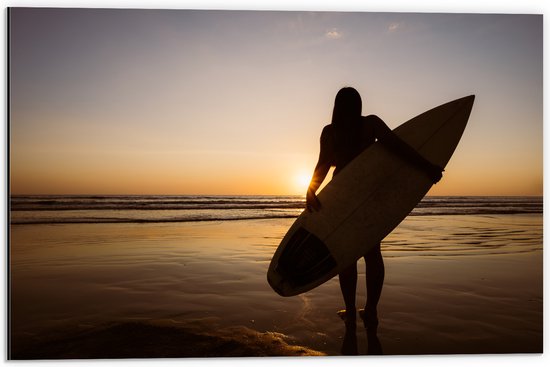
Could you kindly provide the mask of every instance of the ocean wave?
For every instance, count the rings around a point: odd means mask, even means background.
[[[305,209],[305,199],[300,196],[130,196],[12,196],[10,202],[10,224],[62,224],[105,223],[164,223],[264,219],[295,218]],[[409,215],[414,216],[441,215],[470,215],[543,214],[543,197],[425,197]]]
[[[303,208],[305,204],[304,197],[290,197],[286,196],[278,197],[245,197],[241,196],[231,197],[218,197],[214,196],[196,197],[134,196],[99,196],[95,197],[85,196],[67,196],[51,197],[29,196],[13,196],[10,201],[10,209],[14,211],[45,211],[78,210],[181,210],[220,209],[228,210],[237,209],[262,209],[285,208]]]
[[[137,224],[142,223],[144,224],[149,223],[176,223],[199,222],[231,221],[244,220],[275,219],[296,218],[297,214],[282,214],[278,215],[263,215],[251,216],[229,217],[205,217],[175,218],[99,218],[72,218],[28,219],[16,219],[11,221],[11,224],[15,225],[36,224],[46,224],[50,225],[59,224],[86,224],[133,223]]]

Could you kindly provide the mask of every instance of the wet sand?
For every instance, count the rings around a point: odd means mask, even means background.
[[[271,290],[266,280],[266,271],[273,252],[293,220],[281,219],[199,223],[47,225],[15,225],[11,227],[11,359],[204,357],[213,356],[252,356],[374,354],[397,355],[451,354],[541,353],[543,345],[543,299],[542,215],[496,215],[478,216],[408,217],[383,243],[387,279],[379,307],[380,324],[376,334],[368,335],[358,320],[356,330],[347,330],[336,313],[343,306],[336,278],[305,294],[289,298],[280,297]],[[358,308],[365,298],[364,264],[359,262]]]

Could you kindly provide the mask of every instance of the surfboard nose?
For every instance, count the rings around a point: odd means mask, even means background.
[[[475,96],[476,95],[472,94],[455,100],[448,103],[449,104],[454,104],[458,110],[461,110],[465,112],[469,116],[470,113],[472,109],[475,100]]]
[[[469,105],[470,110],[475,100],[475,95],[470,95],[462,98],[464,101],[467,107]]]

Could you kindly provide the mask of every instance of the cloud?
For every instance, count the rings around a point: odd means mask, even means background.
[[[343,34],[341,31],[336,28],[332,28],[325,33],[325,37],[329,39],[338,39],[342,38]]]
[[[394,32],[398,30],[400,27],[401,29],[401,24],[399,23],[397,23],[393,22],[395,23],[390,23],[388,27],[388,31],[390,32]]]

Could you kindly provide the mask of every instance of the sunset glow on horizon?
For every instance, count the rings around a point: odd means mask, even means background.
[[[441,180],[428,195],[543,195],[543,15],[304,12],[11,8],[10,13],[9,52],[10,74],[10,185],[12,194],[115,194],[304,195],[319,153],[319,139],[323,126],[330,122],[335,93],[343,86],[353,86],[362,94],[364,115],[377,114],[392,128],[427,110],[454,99],[475,93],[476,101],[465,133]]]

